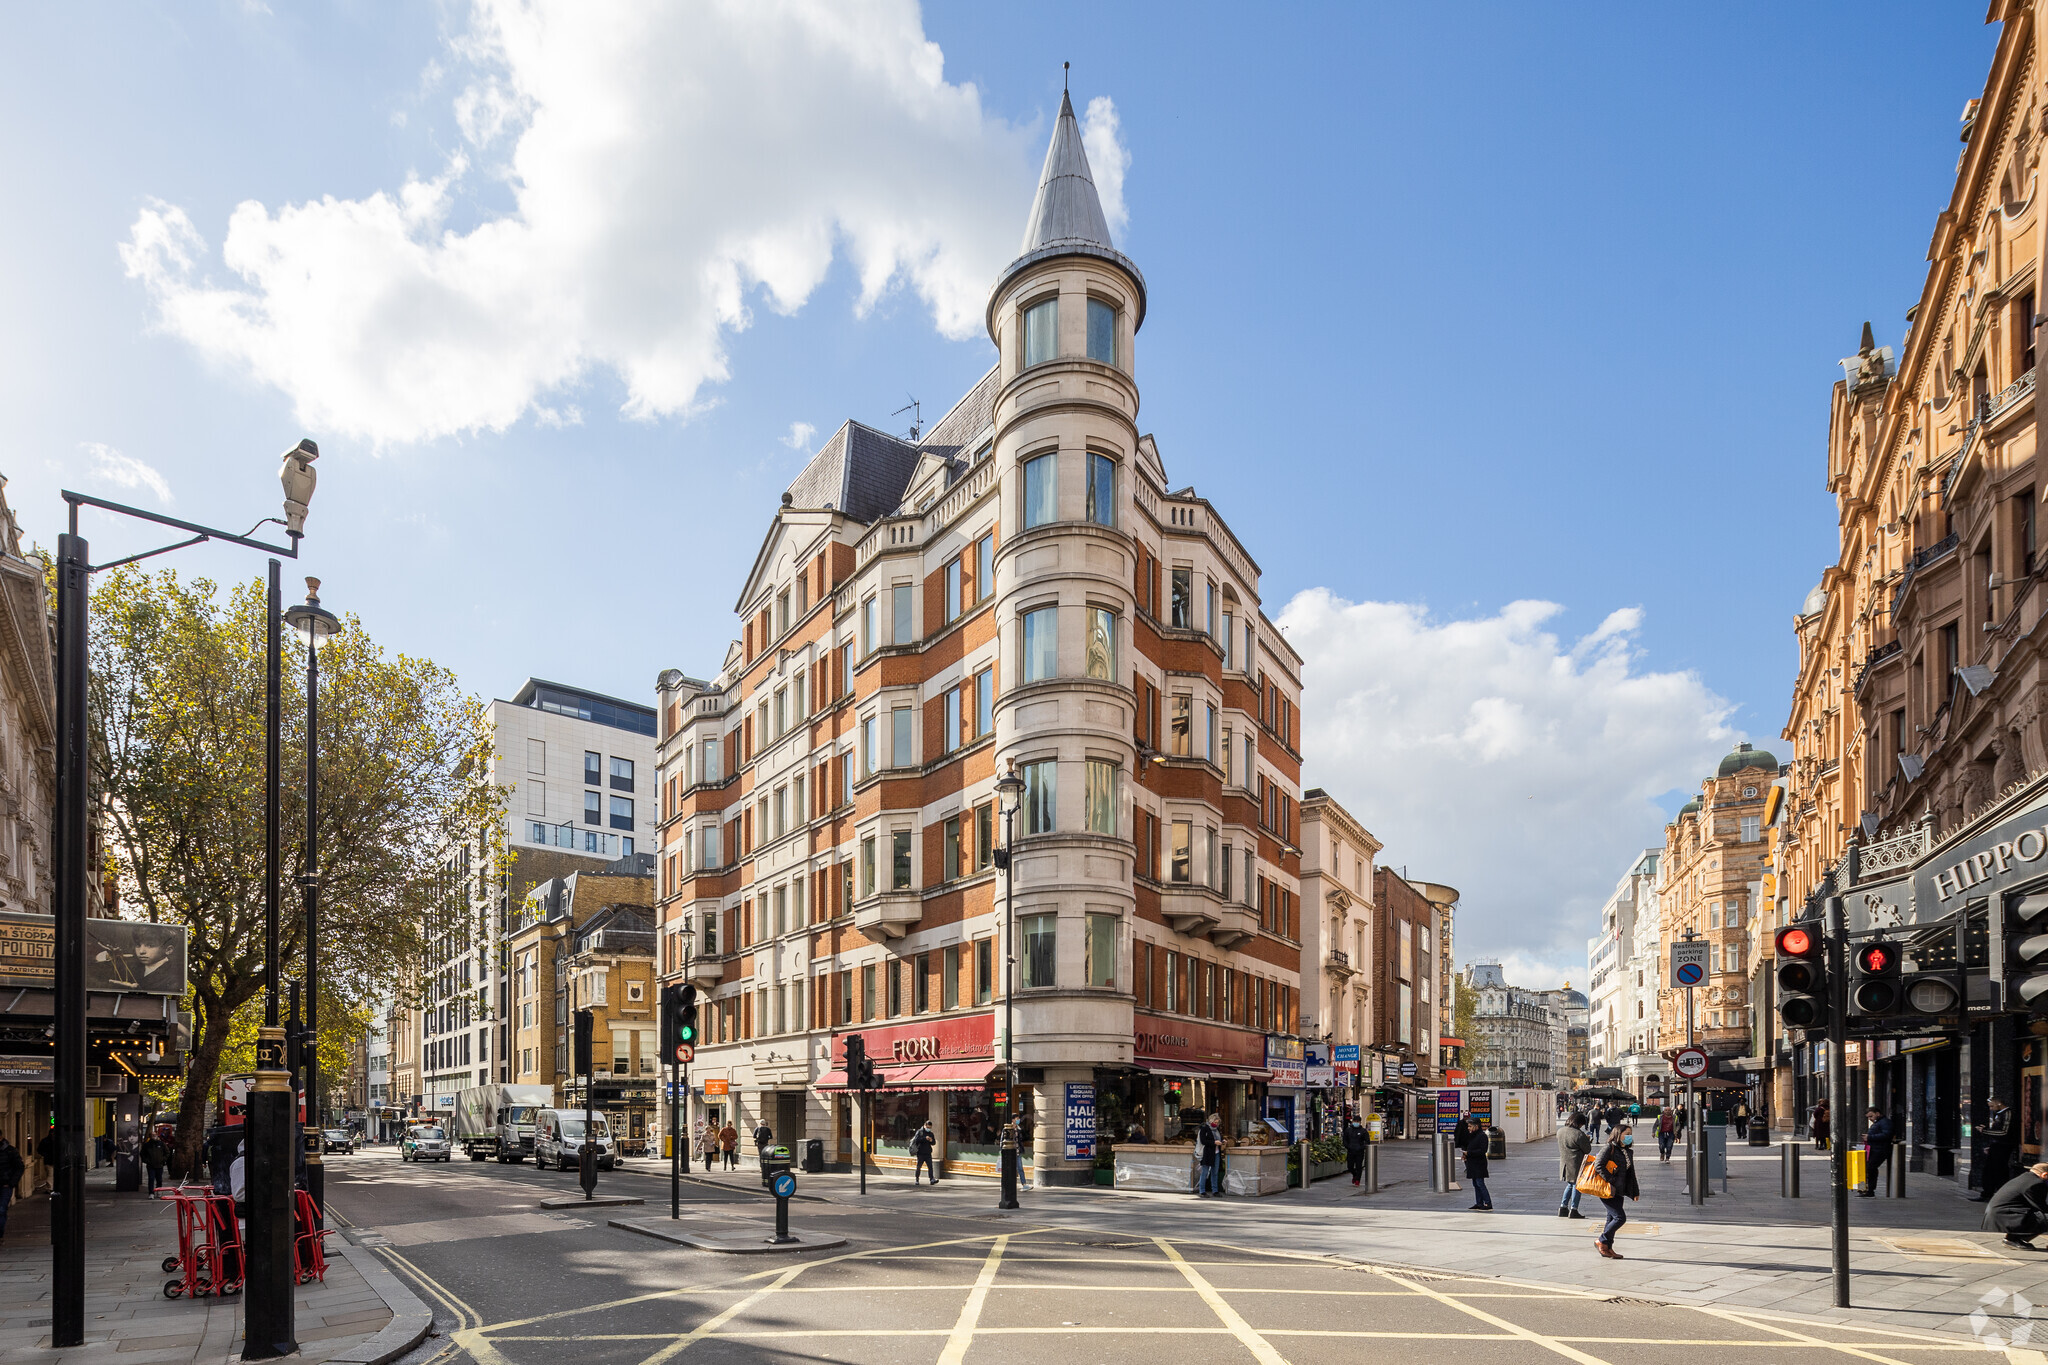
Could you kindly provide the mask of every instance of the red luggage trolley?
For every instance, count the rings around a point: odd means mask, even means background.
[[[165,1282],[162,1293],[168,1298],[234,1295],[242,1290],[245,1276],[243,1248],[232,1199],[205,1186],[181,1186],[158,1196],[175,1204],[179,1243],[178,1255],[164,1258],[163,1270],[182,1270],[182,1274]]]
[[[296,1280],[301,1284],[324,1280],[327,1265],[324,1250],[324,1240],[333,1230],[319,1226],[319,1214],[311,1195],[303,1189],[294,1190],[294,1243]]]

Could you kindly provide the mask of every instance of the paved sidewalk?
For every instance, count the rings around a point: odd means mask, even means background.
[[[175,1206],[134,1193],[115,1193],[111,1168],[90,1172],[87,1179],[86,1346],[61,1350],[51,1348],[51,1259],[47,1200],[39,1197],[15,1202],[0,1251],[0,1362],[34,1362],[38,1365],[170,1365],[174,1362],[223,1362],[240,1359],[243,1296],[171,1300],[161,1290],[176,1273],[162,1270],[162,1259],[177,1251]],[[338,1365],[381,1365],[421,1340],[432,1320],[416,1297],[379,1264],[357,1265],[368,1255],[332,1238],[326,1280],[298,1287],[295,1298],[300,1360]]]

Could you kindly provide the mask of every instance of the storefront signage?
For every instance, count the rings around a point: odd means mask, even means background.
[[[1334,1069],[1340,1086],[1351,1087],[1358,1081],[1360,1069],[1360,1047],[1353,1045],[1337,1045],[1334,1049]]]
[[[978,1014],[955,1018],[931,1020],[900,1026],[850,1029],[833,1039],[833,1067],[844,1067],[846,1037],[858,1032],[865,1042],[867,1056],[883,1069],[952,1060],[993,1058],[995,1041],[994,1014]]]
[[[1438,1132],[1447,1133],[1453,1131],[1460,1116],[1462,1091],[1455,1089],[1439,1090],[1436,1095],[1436,1123]]]
[[[724,1097],[729,1095],[729,1079],[720,1079],[707,1078],[703,1084],[703,1093],[707,1098],[718,1097]]]
[[[1335,1069],[1332,1063],[1329,1045],[1321,1043],[1305,1043],[1303,1052],[1304,1060],[1304,1083],[1309,1087],[1327,1088],[1335,1084]]]
[[[2048,822],[2044,822],[2044,811],[2048,811],[2048,788],[2022,809],[1975,836],[1958,842],[1932,855],[1914,874],[1914,897],[1919,917],[1932,920],[1968,900],[1988,896],[2011,884],[2048,871]]]
[[[1265,1050],[1263,1035],[1210,1023],[1176,1019],[1171,1022],[1138,1016],[1134,1030],[1134,1054],[1140,1064],[1171,1074],[1170,1062],[1181,1061],[1255,1069],[1264,1064]]]
[[[183,926],[106,918],[87,920],[85,982],[88,992],[153,994],[182,997],[186,989],[187,931]],[[0,985],[35,988],[54,987],[55,933],[53,916],[0,911]]]
[[[1302,1088],[1305,1082],[1303,1045],[1300,1040],[1269,1036],[1265,1040],[1265,1067],[1271,1074],[1270,1086],[1282,1088]]]
[[[1093,1159],[1096,1135],[1096,1090],[1092,1083],[1070,1083],[1065,1085],[1064,1155],[1067,1160]]]
[[[1467,1088],[1468,1116],[1476,1123],[1483,1127],[1491,1127],[1493,1123],[1493,1090],[1485,1088]]]
[[[1400,1075],[1406,1079],[1413,1079],[1417,1074],[1417,1063],[1411,1060],[1404,1060],[1400,1066]]]

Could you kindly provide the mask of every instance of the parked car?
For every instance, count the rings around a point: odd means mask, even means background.
[[[584,1139],[584,1118],[581,1112],[544,1109],[536,1115],[533,1151],[536,1169],[544,1169],[553,1166],[563,1170],[577,1170]],[[591,1138],[597,1149],[599,1169],[616,1168],[616,1158],[604,1116],[595,1114],[592,1121],[593,1132]]]
[[[322,1130],[322,1151],[326,1153],[339,1152],[345,1154],[355,1154],[355,1135],[348,1130],[341,1128],[329,1128]]]
[[[437,1125],[418,1125],[408,1130],[401,1144],[401,1159],[407,1161],[437,1161],[446,1162],[451,1159],[451,1149],[445,1130]]]

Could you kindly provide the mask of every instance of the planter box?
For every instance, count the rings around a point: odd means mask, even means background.
[[[1094,1183],[1099,1186],[1112,1186],[1114,1178],[1114,1169],[1097,1168],[1093,1173]]]
[[[1318,1181],[1348,1172],[1348,1165],[1342,1160],[1330,1162],[1316,1162],[1311,1165],[1311,1181]]]
[[[1138,1144],[1123,1142],[1116,1145],[1114,1152],[1113,1187],[1120,1190],[1190,1193],[1194,1190],[1194,1147],[1190,1144]]]
[[[1287,1146],[1234,1146],[1224,1152],[1224,1189],[1229,1194],[1259,1196],[1278,1194],[1288,1188],[1288,1158],[1290,1150]]]

